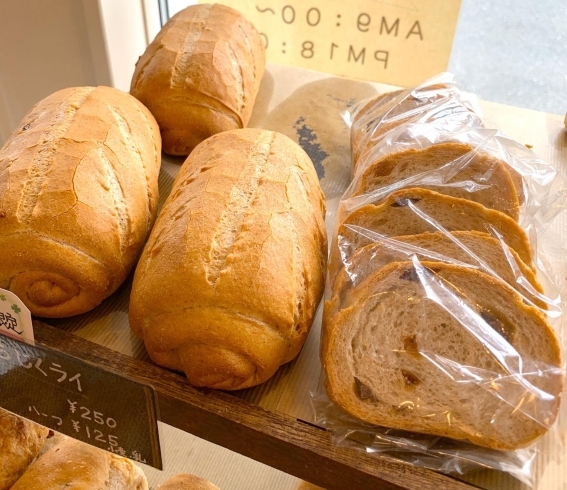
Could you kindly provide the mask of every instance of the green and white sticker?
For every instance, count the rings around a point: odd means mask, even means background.
[[[14,293],[0,288],[0,332],[4,333],[13,337],[26,339],[33,342],[34,338],[31,314],[29,310],[20,299]]]

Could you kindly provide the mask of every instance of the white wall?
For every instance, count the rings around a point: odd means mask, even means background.
[[[92,36],[93,46],[89,37],[83,0],[18,0],[0,2],[0,142],[4,141],[32,106],[38,101],[56,90],[70,86],[109,84],[110,80],[108,70],[95,65],[92,49],[99,43],[98,50],[104,47],[101,31],[98,41],[94,32]],[[99,11],[94,9],[95,14]]]
[[[105,36],[107,53],[113,86],[124,91],[129,91],[131,80],[137,60],[143,53],[148,43],[144,19],[144,10],[142,0],[98,0],[103,23],[105,27]],[[153,0],[157,6],[157,0]]]
[[[145,10],[143,0],[0,0],[0,147],[35,103],[55,91],[66,87],[106,85],[128,91],[135,64],[147,45],[148,36],[144,18],[146,13],[157,6],[157,0],[145,0],[148,4]]]

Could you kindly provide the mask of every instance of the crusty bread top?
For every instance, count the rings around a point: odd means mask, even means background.
[[[264,70],[265,62],[264,46],[256,29],[240,12],[220,4],[202,4],[187,7],[172,17],[148,47],[137,63],[131,86],[131,93],[147,105],[155,115],[158,105],[197,103],[225,113],[234,119],[237,127],[246,127],[253,108],[253,98],[258,91]]]
[[[516,251],[524,263],[533,269],[529,240],[524,230],[510,217],[498,211],[488,209],[477,203],[463,199],[443,195],[433,191],[417,188],[409,188],[394,192],[377,205],[371,204],[360,207],[346,216],[339,226],[337,234],[340,240],[350,241],[357,246],[371,242],[351,227],[356,227],[390,237],[439,231],[440,227],[448,231],[480,231],[495,236],[501,234],[506,244]],[[336,251],[338,247],[333,244],[330,266],[335,267],[340,260]],[[345,210],[339,212],[344,215]]]
[[[541,308],[546,308],[546,304],[536,294],[544,292],[533,271],[525,265],[516,252],[486,233],[474,231],[457,231],[446,235],[440,232],[386,238],[351,252],[347,246],[341,252],[343,266],[336,275],[334,270],[329,270],[329,280],[332,286],[332,295],[338,299],[337,307],[344,307],[350,288],[355,288],[369,276],[392,262],[409,261],[415,255],[419,260],[469,264],[484,272],[500,277],[524,296]],[[519,277],[525,278],[530,285],[524,285],[524,281],[520,281]]]
[[[42,100],[25,116],[19,129],[13,133],[0,152],[0,240],[19,234],[31,234],[75,249],[110,268],[115,273],[117,285],[122,281],[132,263],[136,259],[155,218],[158,199],[157,185],[161,156],[159,129],[152,115],[137,99],[116,89],[107,87],[80,87],[61,90]]]
[[[368,194],[387,194],[402,187],[417,187],[430,189],[440,193],[477,202],[488,208],[500,211],[518,221],[519,215],[519,202],[515,187],[507,167],[506,163],[483,152],[477,151],[471,145],[458,142],[438,143],[422,149],[412,148],[386,155],[366,166],[361,176],[354,181],[353,196]]]
[[[153,359],[169,367],[185,371],[192,383],[225,389],[240,389],[264,381],[284,362],[288,362],[297,355],[306,337],[323,291],[327,252],[326,230],[324,224],[325,202],[313,164],[302,148],[281,133],[249,128],[221,133],[210,138],[197,147],[182,166],[139,262],[134,279],[130,304],[130,324],[135,333],[142,337]],[[212,350],[219,354],[215,373],[207,360],[197,364],[198,356],[192,351],[197,345],[200,355],[210,360]],[[239,375],[228,375],[237,370]]]
[[[30,463],[34,460],[41,448],[48,434],[49,430],[32,422],[12,414],[0,408],[0,490],[9,490],[15,482],[24,472]]]
[[[426,262],[416,263],[391,263],[366,279],[354,292],[351,306],[325,318],[322,357],[327,376],[327,390],[331,398],[346,411],[372,424],[469,440],[477,444],[498,449],[513,449],[526,446],[553,424],[558,411],[563,379],[558,341],[552,329],[538,309],[526,305],[515,291],[502,281],[479,271],[456,265]],[[550,395],[537,394],[538,389]],[[524,381],[518,382],[520,372]]]
[[[180,474],[171,478],[161,485],[157,490],[220,490],[210,482],[202,478],[189,474]]]
[[[12,488],[12,490],[137,490],[148,490],[147,481],[141,469],[129,460],[96,448],[71,438],[66,438],[43,455],[28,469]]]

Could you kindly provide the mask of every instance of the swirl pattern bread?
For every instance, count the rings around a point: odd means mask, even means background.
[[[252,24],[237,11],[219,4],[204,4],[187,7],[171,18],[138,61],[131,85],[131,93],[148,107],[157,120],[161,130],[164,152],[174,155],[187,155],[200,142],[212,135],[224,131],[246,127],[249,120],[265,67],[265,54],[261,37]]]
[[[90,310],[111,294],[124,280],[138,257],[155,219],[158,195],[157,179],[161,160],[160,132],[153,117],[141,103],[129,95],[109,87],[81,87],[61,90],[41,101],[31,110],[0,152],[0,287],[11,290],[21,298],[34,315],[46,317],[62,317],[74,315]]]
[[[151,358],[160,365],[184,372],[193,385],[224,389],[239,389],[259,384],[273,375],[279,366],[292,360],[299,352],[306,338],[323,291],[327,249],[326,232],[324,224],[325,202],[313,165],[306,153],[293,141],[278,133],[256,129],[243,129],[217,134],[199,145],[182,166],[136,269],[130,303],[130,324],[136,334],[143,338]]]

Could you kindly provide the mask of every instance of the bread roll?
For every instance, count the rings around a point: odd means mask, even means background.
[[[180,474],[171,478],[159,487],[158,490],[218,490],[220,489],[210,482],[206,480],[190,474]]]
[[[259,34],[250,22],[234,9],[218,4],[203,4],[188,7],[171,18],[138,61],[131,85],[131,93],[148,107],[158,122],[161,130],[164,152],[174,155],[187,155],[202,141],[212,135],[224,131],[245,127],[248,123],[265,68],[265,56],[263,44]]]
[[[0,151],[0,287],[11,290],[21,298],[34,315],[46,317],[65,317],[89,311],[116,290],[126,277],[138,256],[155,219],[158,195],[157,181],[161,156],[159,130],[153,117],[142,104],[133,97],[118,90],[106,87],[64,88],[35,105]]]
[[[130,303],[130,323],[135,333],[143,338],[151,358],[160,365],[184,372],[193,385],[234,390],[262,383],[275,373],[278,367],[296,357],[307,335],[323,290],[327,250],[324,221],[325,203],[313,165],[304,151],[290,139],[278,133],[256,129],[242,129],[216,135],[199,145],[182,166],[136,269]]]
[[[38,454],[48,435],[49,430],[32,422],[12,414],[0,408],[0,490],[9,490],[16,481],[24,472]]]
[[[456,265],[422,262],[419,269],[410,262],[389,264],[368,278],[351,293],[350,304],[325,324],[322,345],[322,360],[327,375],[326,386],[330,398],[342,409],[370,424],[467,440],[479,445],[497,449],[511,450],[526,446],[550,427],[557,416],[563,381],[558,341],[552,329],[538,309],[524,304],[521,297],[504,282],[481,272]]]
[[[71,438],[67,438],[47,452],[36,461],[13,486],[11,490],[148,490],[147,480],[141,469],[129,460],[96,448]]]

